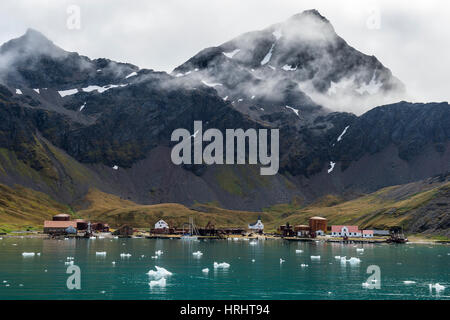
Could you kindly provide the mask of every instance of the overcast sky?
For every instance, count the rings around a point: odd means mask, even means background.
[[[449,79],[450,63],[450,2],[446,0],[388,0],[384,1],[344,0],[338,1],[300,0],[71,0],[0,0],[0,43],[22,35],[28,27],[37,29],[58,45],[69,51],[75,51],[92,58],[104,57],[119,61],[133,63],[142,68],[170,71],[205,47],[218,45],[244,32],[261,29],[307,9],[317,8],[331,22],[338,34],[354,47],[364,53],[375,56],[405,84],[410,95],[417,101],[450,101]],[[75,12],[70,5],[76,5],[80,10],[79,30]]]

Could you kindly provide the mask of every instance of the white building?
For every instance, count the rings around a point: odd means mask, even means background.
[[[155,225],[155,229],[168,229],[169,227],[169,225],[163,220],[159,220]]]
[[[334,237],[361,237],[362,235],[361,229],[360,231],[358,227],[359,226],[345,226],[339,225],[341,226],[332,226],[332,232],[331,236]]]
[[[372,230],[363,230],[363,232],[362,233],[364,238],[373,238],[374,234],[374,231]]]
[[[259,215],[257,222],[248,225],[248,228],[253,231],[263,231],[264,227],[264,225],[261,220],[261,218]]]

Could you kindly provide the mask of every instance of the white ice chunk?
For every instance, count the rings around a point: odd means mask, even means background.
[[[335,259],[340,260],[341,258],[341,256],[335,256]]]
[[[230,264],[229,264],[225,262],[220,263],[214,262],[214,269],[220,269],[218,268],[226,269],[230,267]]]
[[[66,90],[58,91],[58,93],[59,93],[61,97],[63,97],[71,95],[78,93],[78,89],[70,89]]]
[[[192,254],[197,257],[200,257],[204,254],[200,251],[195,251],[197,252],[193,252]]]
[[[127,253],[121,253],[120,256],[122,258],[127,258],[131,257],[131,254]]]
[[[156,287],[154,286],[165,287],[166,285],[166,280],[165,278],[161,278],[158,280],[154,280],[150,281],[150,284],[149,282],[150,287]]]
[[[347,260],[345,256],[340,258],[342,259],[340,260],[342,264],[346,264],[347,262],[351,264],[351,265],[355,265],[360,263],[362,261],[359,258],[355,257],[351,257],[351,258]]]
[[[270,60],[272,56],[273,48],[274,50],[275,43],[273,43],[269,51],[263,59],[260,64],[263,65],[267,64]]]
[[[148,270],[150,271],[146,274],[156,279],[164,278],[172,275],[172,272],[171,272],[166,269],[162,267],[155,266],[155,269],[157,270]]]
[[[206,268],[202,269],[202,272],[205,273],[209,273],[209,268]]]
[[[31,257],[35,256],[35,253],[33,252],[23,252],[22,255],[24,257]]]
[[[333,170],[335,166],[336,163],[332,161],[330,161],[330,167],[327,171],[329,175]]]
[[[414,284],[417,282],[413,281],[407,280],[402,282],[407,285],[410,284]]]
[[[241,49],[236,49],[230,52],[223,52],[224,55],[229,58],[232,59],[234,55],[238,53],[240,50]]]
[[[114,170],[118,170],[120,168],[116,165],[115,165],[111,168]]]
[[[96,256],[106,256],[106,252],[96,252]]]
[[[133,72],[129,74],[124,78],[127,79],[131,77],[136,76],[137,76],[137,72]]]
[[[20,89],[16,89],[16,94],[18,95],[22,95],[22,91]]]
[[[313,256],[312,254],[311,259],[312,260],[320,260],[321,257],[319,256],[321,255],[317,256]]]
[[[301,253],[304,251],[302,250],[296,249],[295,253],[296,252],[297,253]]]
[[[343,136],[344,136],[350,126],[346,126],[343,131],[339,136],[337,139],[337,142],[341,141]]]

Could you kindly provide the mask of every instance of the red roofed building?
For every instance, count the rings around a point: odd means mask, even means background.
[[[331,231],[332,231],[331,236],[334,237],[345,237],[343,236],[352,237],[360,237],[362,236],[362,232],[363,231],[359,230],[358,226],[351,226],[340,225],[336,226],[332,226]]]
[[[362,234],[364,238],[372,238],[374,235],[374,231],[372,230],[363,230]]]
[[[62,234],[66,232],[66,229],[70,227],[76,230],[77,228],[77,222],[75,221],[52,221],[46,220],[48,221],[44,221],[44,233],[51,234]]]

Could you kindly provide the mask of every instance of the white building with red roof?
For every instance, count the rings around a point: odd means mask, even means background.
[[[363,238],[372,238],[374,235],[374,231],[372,230],[363,230],[362,234],[363,236]]]
[[[336,226],[332,226],[331,229],[332,233],[331,234],[332,237],[345,237],[343,236],[352,237],[362,237],[362,233],[361,229],[360,231],[358,226],[342,225],[338,225]]]

